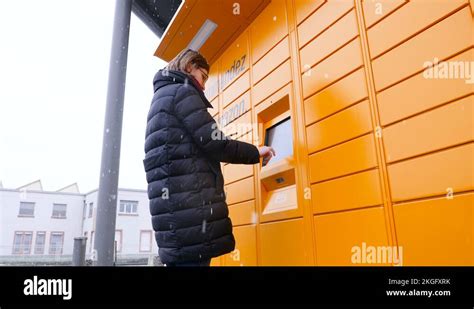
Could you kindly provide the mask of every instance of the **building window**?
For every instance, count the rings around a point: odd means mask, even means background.
[[[84,200],[83,207],[83,219],[87,218],[86,217],[87,211],[87,204]]]
[[[122,230],[116,230],[115,233],[115,238],[116,248],[117,252],[121,252],[122,250]]]
[[[132,201],[124,200],[120,200],[119,214],[138,214],[137,211],[138,205],[138,201]]]
[[[52,232],[50,236],[49,254],[55,255],[58,254],[62,254],[64,237],[64,232]]]
[[[91,235],[90,244],[89,252],[91,252],[93,248],[94,235],[94,231],[91,231]]]
[[[140,237],[139,248],[140,252],[151,252],[152,238],[152,231],[148,231],[150,230],[146,231],[140,231]]]
[[[34,213],[35,203],[31,202],[20,202],[19,215],[17,216],[33,217],[34,215]]]
[[[26,254],[30,254],[32,239],[33,232],[15,232],[13,244],[13,254],[18,254],[22,255]]]
[[[93,203],[91,203],[93,202],[89,203],[89,207],[88,218],[91,218],[93,215]]]
[[[55,218],[66,218],[66,213],[67,205],[65,204],[53,204],[53,208],[52,217]]]
[[[36,232],[35,246],[34,250],[34,254],[44,254],[45,243],[46,237],[46,232]]]

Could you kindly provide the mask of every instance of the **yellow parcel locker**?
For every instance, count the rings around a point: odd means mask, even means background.
[[[167,61],[188,45],[207,18],[218,25],[199,50],[212,64],[206,95],[217,109],[211,111],[225,133],[258,146],[274,145],[281,155],[265,166],[261,164],[250,166],[223,164],[227,201],[237,243],[235,252],[213,260],[211,265],[397,265],[396,261],[370,260],[370,250],[396,250],[402,265],[473,265],[472,217],[474,184],[472,110],[473,90],[466,78],[426,78],[426,62],[435,60],[468,63],[474,60],[472,3],[468,0],[432,1],[382,0],[378,1],[300,0],[245,0],[239,2],[241,15],[231,14],[235,1],[221,0],[212,2],[185,0],[188,5],[179,10],[155,54]],[[359,260],[352,255],[357,251]]]

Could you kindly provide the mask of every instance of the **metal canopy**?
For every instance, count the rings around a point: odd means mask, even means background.
[[[154,33],[160,38],[161,38],[164,32],[174,16],[180,5],[183,0],[134,0],[132,4],[132,12]]]

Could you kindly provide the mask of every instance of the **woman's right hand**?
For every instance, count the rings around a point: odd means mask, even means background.
[[[262,165],[264,166],[269,162],[272,157],[276,155],[276,153],[272,146],[263,146],[258,148],[259,153],[260,157],[263,157],[263,160]]]

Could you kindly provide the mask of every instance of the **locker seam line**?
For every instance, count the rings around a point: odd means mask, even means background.
[[[337,210],[333,211],[324,212],[318,213],[314,213],[313,217],[322,216],[336,214],[351,212],[355,211],[371,209],[376,208],[383,208],[383,203],[380,203],[382,204],[363,206],[354,208]]]
[[[384,221],[387,239],[389,245],[398,247],[398,242],[391,195],[390,180],[388,174],[388,169],[386,163],[383,136],[378,137],[374,134],[372,136],[374,140],[375,152],[377,163],[380,170],[379,176],[380,182],[381,180],[379,191],[380,189],[383,202]],[[370,52],[368,33],[366,29],[364,11],[361,2],[354,0],[356,8],[361,50],[366,80],[366,84],[369,97],[369,105],[372,125],[374,130],[381,128],[375,84],[375,80]]]
[[[394,206],[405,206],[409,207],[410,202],[411,203],[418,202],[425,202],[436,199],[440,199],[442,198],[446,199],[446,194],[436,194],[432,195],[429,195],[416,198],[405,199],[394,202]],[[457,191],[453,191],[453,200],[458,196],[467,196],[473,193],[474,193],[474,189],[469,189],[467,190]]]
[[[361,169],[353,172],[341,174],[342,175],[335,176],[328,178],[323,179],[312,182],[310,182],[311,187],[312,186],[328,182],[341,179],[347,177],[353,176],[367,172],[377,170],[381,171],[380,170],[378,167],[379,166],[372,166],[372,167]]]
[[[332,113],[318,119],[305,125],[306,127],[306,128],[313,125],[321,122],[339,113],[351,108],[358,104],[362,103],[370,98],[367,97],[369,96],[365,96],[365,97],[350,104]],[[304,102],[303,103],[305,106]]]
[[[412,34],[407,37],[406,37],[401,41],[397,43],[393,46],[388,48],[372,58],[372,61],[376,60],[394,49],[402,45],[420,34],[428,30],[434,26],[450,17],[463,9],[469,5],[467,2],[459,7],[450,12],[446,13],[446,14],[425,26],[419,29]]]
[[[373,129],[368,130],[370,131],[364,131],[364,133],[359,134],[350,138],[322,148],[318,149],[314,151],[308,151],[308,156],[309,156],[325,151],[348,142],[353,141],[361,137],[363,137],[370,134],[373,134]]]
[[[312,96],[313,96],[321,92],[338,82],[362,68],[364,68],[364,64],[362,62],[361,64],[354,68],[348,72],[343,74],[342,76],[338,78],[321,88],[317,90],[312,92],[305,97],[303,95],[303,100],[305,100]],[[306,73],[301,73],[298,75],[302,76]],[[312,67],[311,70],[313,69]]]
[[[389,13],[377,21],[373,24],[367,27],[366,30],[367,31],[374,27],[396,12],[408,3],[410,2],[408,0],[404,0],[404,2],[393,10],[393,11]]]
[[[316,62],[312,64],[311,65],[309,70],[311,70],[335,54],[355,41],[361,35],[357,34],[349,39],[349,40],[341,44],[341,45],[331,52],[327,54],[322,58]],[[304,75],[307,70],[304,70],[299,74]],[[301,49],[300,52],[301,54]]]
[[[307,20],[309,17],[315,13],[329,1],[325,0],[321,3],[321,5],[320,6],[315,9],[314,9],[309,13],[308,13],[306,17],[305,17],[299,22],[297,21],[297,17],[295,14],[295,21],[296,27],[300,26],[303,22]]]
[[[291,57],[290,53],[284,60],[279,63],[274,67],[265,75],[257,81],[256,82],[253,86],[256,86],[260,84],[263,80],[267,78],[274,72],[278,69],[282,67]],[[273,50],[276,46],[271,49]],[[291,64],[291,61],[290,62]]]
[[[425,71],[426,67],[422,69],[417,71],[408,75],[408,76],[404,77],[397,81],[383,87],[378,90],[376,88],[376,93],[377,95],[390,88],[397,86],[397,85],[406,81]],[[473,48],[474,48],[474,45],[470,45],[457,52],[454,53],[440,60],[439,63],[446,61],[455,57]]]
[[[389,128],[399,123],[407,120],[411,120],[411,119],[429,112],[437,110],[447,106],[451,104],[456,104],[457,101],[460,101],[474,95],[474,93],[471,92],[454,98],[455,99],[450,99],[422,111],[420,111],[405,117],[399,119],[388,123],[382,126],[383,129]]]
[[[313,265],[317,265],[316,242],[316,238],[314,222],[311,215],[312,205],[312,199],[311,194],[309,200],[305,198],[305,193],[306,188],[310,188],[308,169],[307,140],[305,125],[305,118],[303,102],[303,86],[300,73],[301,65],[297,17],[295,0],[286,0],[288,15],[291,15],[292,29],[288,28],[288,37],[290,57],[290,63],[292,79],[292,96],[294,113],[296,117],[297,130],[295,135],[301,140],[301,146],[297,146],[299,159],[301,160],[298,169],[298,174],[300,185],[304,187],[298,191],[297,199],[303,197],[301,212],[304,234],[309,231],[310,235],[303,235],[305,243],[311,245],[306,251],[309,256],[304,258],[306,264],[308,260]],[[300,124],[298,120],[302,120]],[[303,192],[303,196],[299,195]]]
[[[260,226],[261,222],[261,215],[262,211],[259,175],[260,177],[259,169],[256,167],[260,165],[260,161],[257,166],[257,164],[253,164],[254,190],[254,209],[256,216],[255,228],[256,254],[256,266],[260,266],[262,257],[261,234]],[[254,64],[252,60],[253,56],[252,39],[252,32],[251,25],[249,25],[247,35],[249,58],[248,56],[249,68],[249,84],[250,82],[249,92],[251,119],[252,123],[258,124],[258,118],[256,114],[256,105],[253,99],[253,93],[254,89],[253,82],[253,70]],[[259,137],[259,130],[257,124],[257,132],[252,132],[252,143],[254,145],[255,137]],[[262,10],[262,12],[268,7],[268,3]],[[247,200],[242,202],[248,202]]]
[[[320,32],[315,36],[313,37],[303,45],[300,47],[298,47],[300,51],[308,45],[312,43],[312,42],[316,40],[327,31],[332,28],[335,24],[345,17],[350,14],[351,10],[352,12],[353,10],[355,15],[355,8],[353,5],[349,10],[345,12],[339,17],[334,21],[327,26]]]
[[[443,147],[433,150],[422,153],[417,154],[415,155],[387,163],[387,167],[389,167],[395,165],[399,163],[403,163],[407,161],[413,160],[439,153],[444,151],[448,151],[456,148],[460,148],[463,146],[469,145],[470,144],[474,144],[474,140],[470,140],[464,142],[458,143]]]

